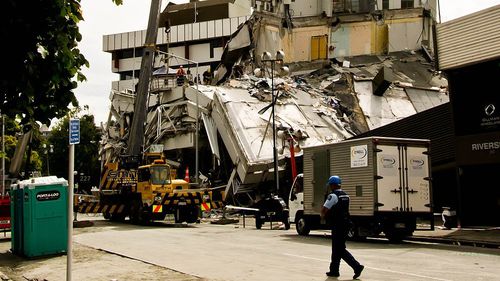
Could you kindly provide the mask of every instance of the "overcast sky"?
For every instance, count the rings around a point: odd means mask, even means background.
[[[86,82],[80,83],[75,92],[81,106],[88,105],[90,109],[90,113],[94,114],[97,125],[101,122],[106,122],[109,113],[111,81],[119,80],[118,75],[111,72],[111,55],[102,51],[102,39],[103,35],[146,29],[150,5],[150,1],[140,0],[123,0],[124,4],[120,6],[114,5],[111,0],[82,0],[81,2],[84,19],[80,24],[80,31],[83,37],[79,47],[89,62],[90,68],[82,69],[87,78]],[[500,4],[500,0],[439,0],[441,7],[441,17],[443,22],[489,7]],[[179,0],[170,2],[183,3],[188,1]],[[169,1],[163,0],[163,7]]]

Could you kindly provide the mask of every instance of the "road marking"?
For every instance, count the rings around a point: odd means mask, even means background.
[[[407,275],[416,277],[429,279],[443,281],[451,281],[453,280],[447,279],[438,278],[422,275],[409,273],[396,271],[385,269],[376,268],[372,267],[364,266],[367,268],[379,271],[381,271],[393,273],[404,275]]]
[[[330,262],[330,260],[321,259],[317,258],[309,257],[297,255],[286,253],[284,253],[284,255],[294,257],[298,257],[300,258],[313,260],[325,262]]]
[[[365,265],[365,268],[368,268],[374,270],[392,273],[403,275],[406,275],[415,277],[429,279],[441,281],[451,281],[453,280],[447,279],[437,278],[423,275],[415,274],[404,272],[395,271],[386,269],[371,267]],[[291,254],[287,253],[283,253],[283,255],[294,257],[318,261],[326,262],[330,262],[330,260],[328,260],[316,258],[304,256]]]

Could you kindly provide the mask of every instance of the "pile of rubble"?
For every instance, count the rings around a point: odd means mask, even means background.
[[[226,169],[222,174],[239,189],[244,190],[273,179],[272,95],[276,95],[275,114],[280,170],[285,169],[285,158],[290,157],[291,147],[300,157],[300,148],[340,141],[409,116],[449,101],[447,90],[447,82],[420,54],[412,52],[402,52],[384,56],[364,56],[335,61],[320,69],[297,72],[290,76],[279,76],[277,71],[272,76],[258,77],[252,74],[240,74],[237,79],[232,75],[218,86],[190,84],[180,86],[164,81],[175,76],[153,76],[152,85],[157,80],[164,80],[162,84],[171,86],[157,89],[150,94],[145,134],[146,146],[162,143],[173,159],[186,166],[193,166],[195,147],[202,153],[199,173],[207,174],[209,170]],[[108,123],[102,153],[109,158],[115,158],[122,153],[127,138],[126,128],[132,114],[134,97],[128,93],[113,93],[111,111],[117,119]],[[272,69],[263,69],[269,74]]]

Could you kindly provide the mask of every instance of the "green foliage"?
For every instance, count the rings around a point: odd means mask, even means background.
[[[36,151],[31,151],[30,164],[31,170],[34,171],[41,171],[42,167],[42,160],[39,153]]]
[[[18,121],[14,119],[8,118],[0,119],[0,121],[5,120],[5,154],[0,150],[0,159],[5,156],[5,163],[6,171],[10,170],[9,169],[11,159],[14,155],[18,141],[18,136],[21,132],[21,127]],[[30,163],[28,165],[27,171],[39,171],[42,166],[41,160],[37,151],[31,151]],[[37,138],[40,138],[38,132],[38,137],[35,133],[32,139],[32,143],[37,143]],[[0,132],[0,146],[2,143],[2,137]],[[23,157],[25,163],[27,159],[26,154]]]
[[[97,186],[99,181],[100,171],[100,163],[98,157],[99,142],[101,135],[94,123],[94,116],[86,114],[80,117],[80,144],[75,145],[75,169],[79,174],[83,174],[90,177],[90,182],[79,183],[80,188],[86,188],[90,189],[90,186]],[[49,138],[49,143],[54,145],[54,149],[53,153],[49,155],[50,167],[50,173],[59,177],[68,178],[69,128],[69,117],[65,117],[51,130],[51,134]],[[78,110],[72,112],[72,118],[77,116]],[[78,177],[75,177],[75,183],[78,183]]]
[[[77,24],[83,19],[79,0],[24,1],[12,0],[3,0],[0,12],[0,36],[4,41],[2,45],[3,63],[3,73],[0,77],[0,96],[4,99],[0,104],[0,111],[12,118],[19,117],[23,125],[27,124],[34,125],[36,120],[48,125],[53,118],[61,118],[66,115],[70,104],[77,108],[78,104],[73,91],[77,86],[77,81],[84,81],[85,77],[80,70],[84,66],[89,66],[88,62],[77,47],[82,38]],[[123,0],[111,0],[119,6]],[[26,132],[31,126],[25,126]]]
[[[7,171],[10,164],[10,160],[13,155],[17,144],[17,140],[15,136],[13,135],[7,135],[6,133],[5,138],[5,155],[4,155],[2,151],[0,151],[0,160],[1,158],[1,157],[5,156],[5,163],[6,169]],[[1,137],[0,136],[0,141],[2,141]]]

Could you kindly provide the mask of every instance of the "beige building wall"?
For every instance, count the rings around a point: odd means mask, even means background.
[[[372,31],[371,50],[372,54],[378,54],[376,55],[385,54],[388,52],[389,35],[388,26],[386,25],[379,25],[375,22],[373,22],[372,25]]]
[[[385,20],[385,23],[388,27],[388,34],[389,44],[388,48],[389,52],[399,51],[404,50],[413,50],[420,49],[421,45],[422,36],[423,28],[423,18],[407,18],[409,19]]]
[[[326,26],[316,26],[314,27],[309,27],[293,29],[293,33],[285,35],[282,39],[282,43],[283,49],[287,55],[288,61],[311,61],[311,38],[315,36],[323,36],[329,34],[329,28]]]
[[[338,28],[332,31],[330,41],[331,48],[330,49],[330,57],[338,57],[353,56],[367,54],[371,54],[375,52],[373,49],[378,42],[376,31],[380,29],[374,27],[373,22],[369,21],[364,22],[360,22],[343,24]]]
[[[371,47],[372,49],[372,40],[376,39],[372,35],[372,22],[360,22],[362,23],[357,23],[350,25],[351,33],[350,31],[350,36],[349,40],[350,40],[351,55],[353,56],[365,54],[372,52]]]
[[[423,18],[410,18],[406,19],[385,20],[382,24],[372,21],[343,24],[338,28],[332,31],[330,41],[331,49],[330,47],[329,57],[341,57],[363,55],[378,55],[396,51],[409,50],[415,50],[420,48],[423,33],[422,24]]]
[[[283,50],[285,54],[285,63],[290,62],[311,61],[311,38],[314,36],[321,36],[329,34],[329,26],[319,26],[300,28],[294,28],[292,33],[290,34],[285,30],[281,29],[281,30],[273,26],[265,26],[262,33],[260,33],[256,54],[260,55],[265,51],[269,52],[274,56],[278,50]]]
[[[271,53],[272,56],[274,56],[278,50],[282,49],[281,43],[281,39],[279,35],[279,29],[273,26],[266,25],[262,25],[258,34],[258,39],[255,54],[259,60],[262,53],[266,51]]]
[[[264,51],[268,51],[273,55],[279,50],[285,51],[285,62],[290,62],[311,61],[311,37],[328,35],[328,58],[356,56],[361,55],[380,55],[398,51],[409,50],[417,50],[421,48],[422,39],[429,36],[423,29],[423,17],[411,17],[402,19],[386,19],[383,21],[366,21],[343,23],[338,27],[333,29],[328,25],[293,28],[291,33],[286,29],[270,25],[262,25],[259,35],[256,54],[261,55]]]

